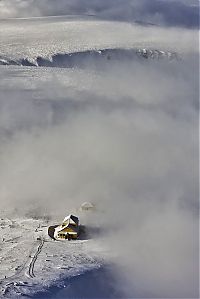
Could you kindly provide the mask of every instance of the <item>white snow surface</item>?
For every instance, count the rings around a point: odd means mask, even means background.
[[[0,57],[5,57],[11,59],[20,59],[24,58],[34,62],[38,56],[50,59],[53,55],[78,52],[92,50],[119,48],[125,48],[127,49],[135,47],[143,48],[144,47],[160,47],[164,50],[172,50],[188,49],[188,37],[192,41],[190,32],[184,31],[185,39],[179,39],[179,34],[184,34],[181,31],[174,37],[173,29],[172,31],[163,28],[151,27],[146,28],[135,24],[123,22],[102,21],[91,17],[71,17],[55,17],[20,19],[0,20],[0,38],[1,42],[0,51]],[[174,43],[174,38],[180,41],[175,47]],[[172,36],[171,44],[168,42]]]
[[[61,241],[55,241],[48,236],[48,222],[42,219],[38,220],[29,218],[17,218],[15,219],[1,218],[0,223],[0,294],[0,298],[10,298],[21,297],[22,295],[29,295],[39,291],[47,289],[50,285],[54,284],[62,286],[64,278],[79,275],[86,271],[98,268],[105,262],[106,252],[96,240],[92,239],[86,240],[76,240],[63,242]]]

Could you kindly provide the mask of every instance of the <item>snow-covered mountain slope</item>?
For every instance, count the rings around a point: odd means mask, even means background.
[[[63,283],[63,278],[77,275],[113,262],[117,265],[115,288],[121,289],[121,298],[145,298],[151,294],[152,298],[195,297],[197,283],[193,273],[197,273],[196,253],[198,246],[193,237],[197,222],[196,214],[198,177],[197,172],[188,171],[197,167],[198,138],[194,138],[198,121],[198,65],[196,61],[197,50],[193,31],[155,26],[140,26],[133,23],[103,21],[95,18],[74,16],[41,18],[0,20],[0,200],[1,204],[0,223],[0,297],[6,298],[31,294],[54,284]],[[46,225],[55,225],[85,201],[91,201],[99,212],[79,219],[83,224],[97,229],[90,237],[68,242],[57,242],[48,238]],[[47,223],[40,215],[47,215],[51,220]]]
[[[118,49],[114,49],[94,50],[64,54],[56,54],[48,58],[39,56],[33,59],[27,58],[23,58],[15,60],[11,59],[8,59],[4,57],[0,58],[0,65],[8,65],[31,66],[56,67],[64,68],[72,68],[76,67],[81,68],[85,67],[88,65],[93,66],[97,66],[102,63],[109,62],[110,60],[123,62],[141,58],[146,59],[154,59],[158,60],[163,59],[172,60],[176,60],[180,59],[179,55],[174,52],[157,50],[153,49]]]
[[[15,19],[10,19],[9,22],[5,20],[0,20],[0,34],[1,40],[0,53],[1,63],[5,63],[21,61],[28,61],[30,63],[36,64],[38,57],[52,59],[53,55],[56,60],[56,55],[72,53],[86,52],[86,58],[90,50],[119,49],[136,49],[140,54],[143,48],[153,50],[153,53],[149,51],[149,56],[160,56],[164,55],[163,51],[167,54],[169,51],[169,56],[178,50],[188,49],[188,41],[181,39],[178,44],[174,44],[174,39],[178,40],[178,35],[161,28],[153,27],[148,28],[134,24],[122,22],[113,22],[97,20],[91,17],[79,18],[81,17],[53,17],[49,18]],[[191,39],[190,33],[186,31],[185,35]],[[171,42],[168,41],[171,34]],[[156,49],[163,52],[156,52]]]

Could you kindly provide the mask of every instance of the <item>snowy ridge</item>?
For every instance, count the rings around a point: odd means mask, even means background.
[[[34,59],[24,58],[14,60],[0,56],[0,65],[14,65],[25,66],[56,67],[61,67],[65,68],[82,67],[86,66],[89,64],[96,64],[100,62],[114,60],[123,61],[132,60],[136,58],[145,59],[153,59],[157,60],[161,59],[174,60],[180,60],[179,55],[175,52],[165,51],[154,49],[139,49],[141,48],[129,49],[116,48],[112,49],[94,50],[90,50],[79,52],[62,54],[62,53],[55,54],[50,57],[43,57],[39,56]]]

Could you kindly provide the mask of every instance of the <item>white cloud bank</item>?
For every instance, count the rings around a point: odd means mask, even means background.
[[[197,121],[198,115],[196,108],[198,88],[195,69],[191,62],[145,62],[128,65],[114,65],[99,73],[87,71],[63,71],[59,73],[53,71],[50,77],[42,70],[18,71],[17,87],[6,87],[6,79],[13,75],[6,68],[1,74],[4,90],[0,91],[1,101],[1,120],[0,187],[1,208],[20,214],[29,214],[34,209],[46,214],[58,214],[63,216],[63,210],[76,207],[86,200],[93,201],[102,212],[100,216],[89,221],[109,228],[105,241],[113,252],[114,259],[120,267],[120,272],[127,282],[124,287],[128,293],[127,296],[161,298],[195,298],[198,288],[198,173],[197,165],[198,155]],[[26,83],[26,92],[20,85],[21,78],[32,81]]]

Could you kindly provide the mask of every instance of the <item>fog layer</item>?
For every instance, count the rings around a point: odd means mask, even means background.
[[[198,119],[198,67],[194,65],[196,60],[191,56],[183,61],[138,61],[120,64],[110,62],[98,72],[94,69],[58,71],[54,69],[51,73],[44,69],[1,69],[0,114],[0,187],[1,209],[19,215],[30,215],[36,213],[61,217],[71,209],[77,208],[83,201],[92,201],[100,212],[87,221],[107,231],[104,241],[113,253],[114,261],[120,266],[120,272],[127,280],[125,287],[128,296],[151,297],[193,297],[197,294],[198,284],[198,244],[197,240],[198,218],[198,171],[197,167],[198,155],[197,123]]]
[[[156,48],[164,36],[165,44],[180,50],[181,60],[150,60],[146,59],[118,61],[106,60],[100,65],[91,66],[88,60],[83,69],[72,69],[17,67],[0,67],[0,199],[2,216],[50,216],[57,221],[76,209],[86,200],[95,203],[97,211],[84,219],[86,225],[99,226],[101,233],[98,237],[112,253],[112,260],[120,270],[115,275],[124,283],[117,286],[125,292],[127,297],[142,298],[198,298],[198,215],[199,211],[198,194],[198,105],[199,88],[198,83],[199,72],[197,40],[197,31],[167,29],[154,31],[147,25],[144,32],[156,32]],[[197,2],[168,1],[174,7],[166,6],[167,1],[156,0],[152,1],[114,1],[85,1],[42,1],[4,0],[0,2],[0,17],[23,17],[61,14],[94,14],[101,18],[146,22],[151,22],[165,26],[198,27]],[[7,27],[10,39],[8,43],[12,49],[18,49],[17,55],[30,50],[32,36],[24,33],[24,22],[18,37],[13,32],[13,22],[11,27]],[[38,39],[38,29],[34,31],[32,26],[33,35]],[[136,28],[139,37],[144,27]],[[99,29],[100,42],[104,37]],[[6,48],[2,46],[4,56]]]

